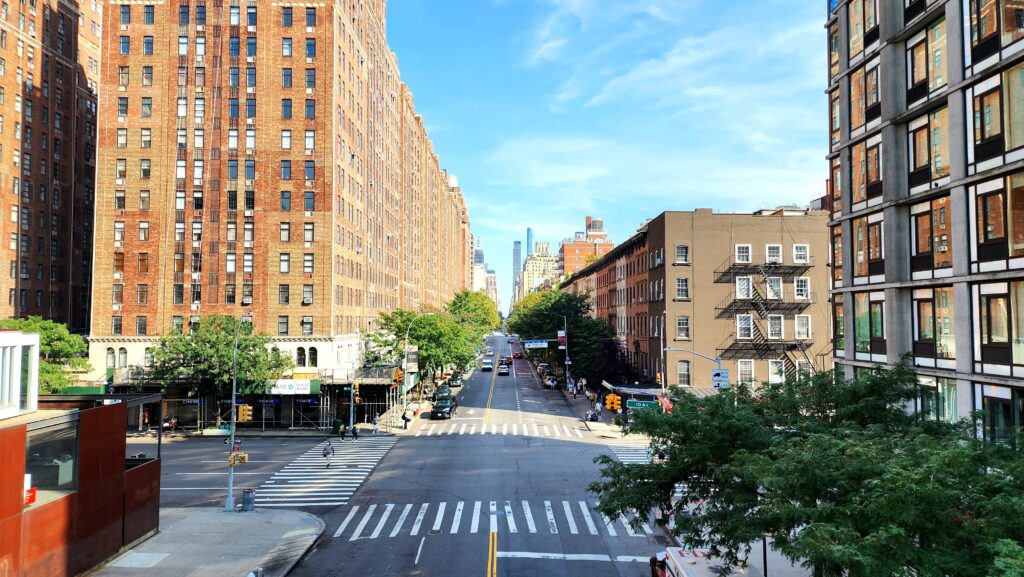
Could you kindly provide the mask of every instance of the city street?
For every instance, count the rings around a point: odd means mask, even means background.
[[[624,442],[593,436],[571,412],[560,392],[542,389],[526,360],[515,360],[512,375],[476,371],[458,393],[460,408],[452,421],[416,420],[347,505],[319,513],[328,526],[323,538],[292,573],[301,576],[352,575],[541,575],[550,576],[649,575],[648,557],[665,546],[665,537],[651,522],[637,530],[619,520],[608,520],[593,511],[594,500],[585,487],[599,475],[593,457],[611,451],[612,444],[628,455]],[[511,352],[505,338],[491,337],[496,359]]]

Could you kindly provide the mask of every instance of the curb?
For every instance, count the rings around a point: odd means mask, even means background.
[[[303,511],[302,513],[314,519],[318,524],[320,528],[317,534],[302,551],[301,555],[296,556],[287,566],[286,565],[281,573],[282,577],[287,576],[290,572],[306,555],[309,551],[319,540],[326,528],[325,522],[319,517]]]

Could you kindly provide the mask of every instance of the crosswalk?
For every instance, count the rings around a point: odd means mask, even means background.
[[[337,440],[330,441],[335,451],[328,469],[322,453],[327,441],[316,444],[298,458],[276,473],[256,490],[256,506],[262,507],[340,506],[346,504],[373,469],[397,441],[397,437],[365,437],[357,441],[342,442]]]
[[[610,448],[613,452],[618,460],[627,464],[646,464],[650,462],[650,455],[648,445],[610,445]]]
[[[428,534],[434,535],[467,533],[540,534],[598,535],[640,537],[653,534],[653,530],[645,518],[637,528],[632,525],[633,516],[610,519],[597,512],[594,503],[584,500],[544,501],[538,504],[525,500],[492,500],[488,501],[459,501],[431,503],[397,503],[358,505],[351,506],[333,534],[333,538],[354,541],[365,539],[415,537]]]
[[[539,424],[535,423],[495,423],[457,422],[453,421],[440,423],[426,422],[414,430],[414,437],[431,436],[486,435],[495,436],[502,435],[578,439],[584,438],[584,433],[586,429],[579,425],[572,425],[556,423]]]

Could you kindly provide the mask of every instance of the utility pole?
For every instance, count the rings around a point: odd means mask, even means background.
[[[241,317],[236,326],[233,351],[232,383],[231,400],[229,405],[231,413],[231,422],[229,452],[229,459],[232,458],[232,454],[235,446],[235,432],[237,420],[237,409],[236,405],[237,385],[237,363],[238,339],[240,328],[243,322],[252,322],[252,313],[250,312]],[[225,507],[225,512],[234,512],[235,508],[235,504],[233,494],[234,470],[235,465],[232,461],[229,465],[229,472],[227,492]]]

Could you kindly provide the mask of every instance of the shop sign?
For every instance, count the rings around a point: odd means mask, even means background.
[[[32,485],[32,474],[24,474],[24,505],[27,506],[31,505],[36,502],[37,494],[37,488]]]
[[[273,395],[306,395],[311,394],[311,380],[307,379],[277,379],[269,392]]]

